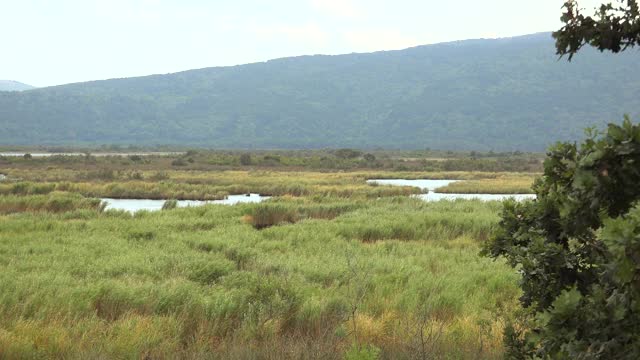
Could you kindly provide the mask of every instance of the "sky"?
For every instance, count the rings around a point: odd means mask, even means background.
[[[562,0],[263,0],[0,0],[0,79],[15,80],[39,87],[94,80],[169,73],[206,67],[236,65],[290,56],[321,54],[337,54],[401,49],[413,46],[466,39],[507,37],[559,29]],[[580,5],[591,12],[598,0],[581,0]]]

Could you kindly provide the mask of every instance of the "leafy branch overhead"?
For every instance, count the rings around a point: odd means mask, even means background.
[[[640,333],[640,313],[637,307],[640,300],[640,189],[640,125],[633,125],[627,117],[621,126],[610,124],[604,135],[593,131],[580,147],[573,143],[560,143],[549,150],[544,175],[534,186],[538,198],[535,202],[518,203],[514,201],[505,203],[499,229],[483,251],[493,257],[504,256],[511,266],[518,268],[522,276],[521,287],[523,291],[521,301],[530,314],[518,334],[512,327],[507,332],[507,343],[513,353],[546,358],[619,358],[621,354],[633,358],[640,358],[640,340],[635,334]]]
[[[560,30],[553,33],[556,43],[557,54],[561,56],[568,55],[569,61],[586,43],[602,51],[608,50],[615,53],[640,44],[640,12],[637,0],[619,0],[615,3],[602,4],[593,16],[585,16],[576,0],[569,0],[563,5],[564,11],[560,20],[565,24]]]
[[[527,203],[505,202],[500,225],[482,252],[494,258],[502,257],[521,274],[523,316],[504,330],[508,358],[640,359],[640,255],[640,125],[634,125],[627,115],[621,126],[610,124],[604,133],[587,128],[587,138],[579,147],[574,143],[559,143],[548,150],[543,176],[533,185],[538,199]],[[617,53],[640,43],[640,12],[636,1],[619,1],[620,5],[602,4],[594,17],[583,16],[576,0],[565,1],[562,19],[566,25],[553,34],[558,55],[568,55],[569,59],[587,43],[601,51],[609,50]]]

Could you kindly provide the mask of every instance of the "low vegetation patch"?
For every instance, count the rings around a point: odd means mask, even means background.
[[[476,194],[533,194],[532,186],[535,179],[535,175],[507,175],[494,178],[481,179],[460,181],[451,183],[446,186],[436,189],[436,192],[443,193]]]
[[[105,204],[98,199],[86,198],[78,194],[59,192],[53,192],[47,195],[30,195],[26,196],[12,195],[8,195],[0,196],[0,214],[7,214],[25,212],[46,212],[57,213],[85,209],[99,212],[103,210]]]
[[[289,202],[282,201],[278,202],[259,204],[252,208],[244,218],[245,222],[250,223],[255,229],[261,229],[280,224],[293,223],[306,219],[320,219],[331,220],[342,214],[356,209],[361,206],[357,203],[341,203],[319,204],[301,204],[298,202]]]

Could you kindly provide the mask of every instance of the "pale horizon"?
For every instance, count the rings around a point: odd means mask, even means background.
[[[276,4],[255,0],[218,4],[202,0],[176,2],[167,0],[106,1],[102,0],[64,0],[58,1],[27,0],[17,3],[0,5],[0,32],[11,35],[3,43],[3,51],[7,56],[0,58],[0,79],[16,81],[38,87],[44,87],[79,82],[172,73],[210,67],[238,65],[304,55],[334,55],[404,49],[417,46],[464,40],[513,37],[557,30],[561,25],[560,20],[562,0],[523,1],[516,4],[505,0],[491,0],[480,3],[469,0],[454,3],[435,1],[399,0],[390,5],[381,0],[326,0],[280,1]],[[580,1],[588,13],[598,1]],[[455,14],[457,21],[453,22],[448,14]]]

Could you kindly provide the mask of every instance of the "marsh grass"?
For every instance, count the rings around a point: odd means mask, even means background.
[[[357,338],[359,346],[380,349],[380,358],[410,359],[427,350],[433,358],[500,358],[502,354],[501,326],[518,305],[517,274],[504,264],[479,257],[479,242],[497,223],[500,204],[469,201],[425,203],[415,199],[400,197],[347,201],[343,198],[320,196],[280,199],[273,204],[212,205],[168,211],[135,213],[78,209],[61,213],[27,212],[3,216],[0,220],[0,358],[215,358],[236,359],[259,358],[343,358]],[[247,215],[266,218],[265,223],[280,223],[277,213],[297,220],[285,226],[272,226],[259,231],[245,221]]]
[[[77,193],[87,197],[93,197],[157,199],[200,200],[216,200],[223,199],[229,194],[218,188],[187,184],[178,184],[166,182],[153,182],[128,181],[124,182],[115,182],[97,183],[75,182],[42,183],[30,182],[19,182],[11,184],[0,184],[0,195],[6,194],[21,195],[46,194],[56,191],[60,191]]]
[[[63,191],[74,192],[90,197],[195,200],[216,200],[225,198],[228,194],[238,194],[257,193],[267,196],[313,196],[355,198],[372,198],[409,195],[420,193],[420,189],[413,187],[383,186],[371,186],[366,184],[366,178],[361,174],[353,174],[339,173],[333,174],[306,172],[265,172],[229,171],[213,173],[177,171],[169,174],[169,179],[155,181],[150,174],[145,174],[145,180],[135,180],[123,179],[88,182],[78,178],[78,173],[68,170],[51,174],[42,173],[43,179],[58,179],[52,182],[39,182],[27,180],[38,178],[39,169],[21,173],[25,181],[0,184],[0,194],[18,194],[22,195],[39,194],[46,194],[53,191]]]
[[[422,191],[416,187],[386,186],[365,183],[369,179],[451,179],[464,180],[439,189],[440,192],[461,193],[531,193],[530,185],[536,174],[528,173],[440,171],[432,172],[353,171],[347,172],[240,170],[209,171],[164,169],[153,170],[144,168],[125,170],[92,169],[86,166],[78,168],[50,168],[34,167],[5,169],[12,179],[22,179],[16,182],[0,183],[0,194],[46,194],[53,191],[76,192],[86,197],[148,199],[207,200],[218,200],[232,194],[258,193],[265,196],[330,197],[341,197],[347,199],[369,199],[417,194]]]
[[[451,183],[446,186],[436,189],[436,192],[445,193],[480,194],[533,194],[532,186],[535,179],[535,175],[505,175],[494,178],[461,181]]]
[[[79,194],[60,192],[52,192],[46,195],[30,195],[26,196],[14,195],[8,195],[0,196],[0,214],[7,214],[25,212],[51,212],[55,213],[82,210],[102,211],[105,205],[98,199],[85,198]]]
[[[259,204],[250,209],[244,218],[245,222],[250,223],[255,229],[262,229],[276,225],[290,223],[288,224],[296,223],[305,219],[320,219],[331,220],[342,214],[355,210],[362,206],[357,202],[340,202],[325,204],[312,203],[312,204],[288,201],[274,201],[269,203]]]

